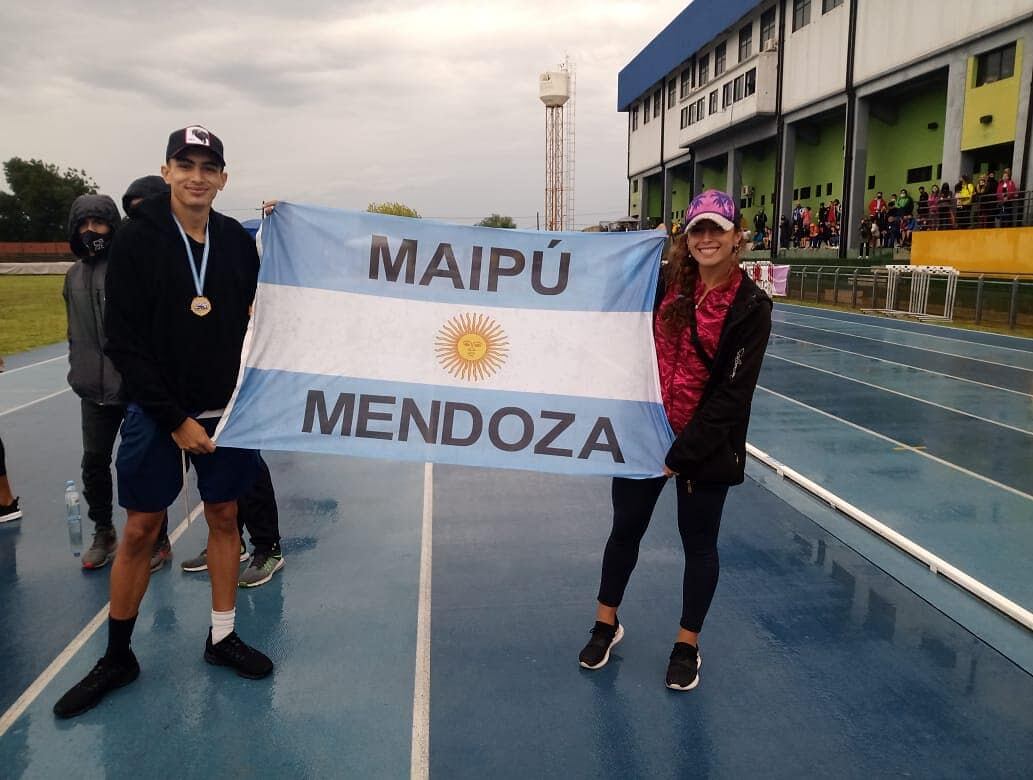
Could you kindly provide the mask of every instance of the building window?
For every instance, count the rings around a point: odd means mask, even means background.
[[[799,193],[799,200],[805,200],[811,198],[811,188],[808,186],[800,188]]]
[[[687,98],[690,88],[690,79],[694,69],[690,68],[683,71],[680,78],[680,91],[679,98],[683,99]]]
[[[634,193],[638,193],[639,189],[639,182],[636,178],[632,183],[632,192]]]
[[[937,165],[937,172],[936,177],[938,180],[942,180],[942,171],[943,167],[941,163]]]
[[[825,14],[837,7],[843,5],[844,0],[822,0],[822,13]]]
[[[928,165],[909,169],[907,172],[907,183],[910,184],[927,182],[932,180],[932,166]]]
[[[697,111],[697,120],[702,121],[706,116],[706,106],[704,97],[696,101]]]
[[[716,113],[718,110],[718,90],[712,90],[709,95],[709,113],[712,114]]]
[[[830,182],[826,183],[826,195],[831,195],[832,193],[832,184],[833,183]]]
[[[683,130],[689,123],[688,121],[689,111],[690,107],[686,106],[681,109],[680,116],[680,126]]]
[[[723,85],[722,96],[722,108],[725,108],[732,103],[732,83],[730,82]]]
[[[639,106],[637,105],[633,107],[631,115],[631,127],[632,131],[638,130],[638,124]]]
[[[793,194],[793,199],[798,201],[799,197],[799,189],[794,189]]]
[[[739,34],[739,62],[742,62],[751,56],[752,52],[752,23],[740,29]]]
[[[875,186],[876,178],[874,175],[868,175],[867,188],[869,190],[874,190]]]
[[[775,22],[776,20],[776,11],[774,7],[762,14],[760,21],[760,50],[764,51],[774,47],[776,36]]]
[[[793,23],[792,30],[795,32],[810,23],[811,0],[793,0]]]
[[[754,68],[745,73],[745,82],[744,97],[748,97],[754,94],[756,90],[756,68]]]
[[[667,108],[674,108],[677,98],[677,81],[673,79],[668,82],[668,101]]]
[[[654,118],[659,116],[663,107],[662,102],[663,95],[662,93],[662,89],[658,89],[654,92],[653,99],[653,114]]]
[[[726,70],[726,43],[723,42],[714,49],[714,73],[715,77],[720,75]]]
[[[1013,42],[1007,46],[984,53],[977,57],[976,78],[975,87],[1012,77],[1014,75],[1016,46]]]
[[[743,99],[744,87],[744,76],[741,75],[733,80],[733,102],[737,102]]]
[[[700,57],[698,64],[698,78],[697,82],[698,86],[704,86],[709,80],[709,53]]]
[[[651,116],[651,99],[647,96],[643,101],[643,124],[649,123]]]
[[[822,193],[822,186],[823,185],[820,184],[816,185],[816,197],[821,197]]]

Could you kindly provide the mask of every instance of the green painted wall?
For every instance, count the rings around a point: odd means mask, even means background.
[[[798,202],[804,206],[810,206],[815,218],[820,203],[828,203],[835,199],[844,200],[842,181],[844,159],[845,119],[840,117],[817,124],[817,144],[806,143],[802,138],[797,138],[793,185],[794,190],[810,186],[810,198],[794,198],[793,204]],[[831,194],[826,190],[829,183],[833,184]],[[821,195],[817,194],[817,186],[821,185]]]
[[[691,188],[691,166],[681,166],[671,170],[669,174],[671,182],[671,215],[669,215],[668,224],[681,220],[690,200]]]
[[[763,208],[768,218],[768,225],[773,224],[772,216],[775,212],[772,202],[772,197],[775,187],[776,138],[772,138],[762,144],[755,145],[743,151],[741,157],[741,182],[744,187],[748,186],[754,189],[752,206],[741,209],[748,227],[752,230],[754,215],[762,208],[761,203],[762,195],[764,203]]]
[[[717,189],[723,191],[727,188],[727,158],[723,156],[701,162],[700,169],[701,181],[695,183],[694,189],[697,194],[706,189]]]
[[[882,191],[887,198],[890,193],[899,193],[901,188],[907,188],[912,197],[917,198],[918,187],[924,185],[928,191],[936,178],[938,166],[942,161],[946,104],[946,87],[910,96],[906,103],[900,104],[896,124],[890,125],[875,117],[870,117],[869,128],[867,164],[867,176],[875,176],[875,188],[867,188],[863,207],[866,213],[867,205],[877,191]],[[925,181],[907,183],[907,170],[931,165],[931,178]],[[931,131],[928,126],[936,122],[937,128]]]
[[[661,174],[656,174],[652,176],[647,177],[645,181],[647,202],[646,207],[646,216],[651,219],[661,219],[663,215],[663,178]]]

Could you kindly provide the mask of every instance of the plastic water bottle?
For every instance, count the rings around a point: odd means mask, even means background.
[[[83,547],[80,497],[73,480],[68,480],[66,484],[65,493],[66,515],[71,550],[75,557],[80,557]]]

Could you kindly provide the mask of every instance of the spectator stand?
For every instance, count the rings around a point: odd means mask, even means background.
[[[866,313],[877,313],[895,316],[913,317],[922,321],[953,321],[953,312],[959,274],[957,269],[947,266],[921,265],[886,265],[885,269],[887,273],[886,307],[881,309],[861,309]],[[928,310],[931,284],[935,280],[943,280],[945,284],[943,311],[941,315],[930,314]],[[896,307],[900,282],[906,276],[910,282],[910,293],[907,311]]]

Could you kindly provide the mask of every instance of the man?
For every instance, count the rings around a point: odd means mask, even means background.
[[[258,257],[254,242],[240,224],[212,210],[212,202],[227,183],[223,142],[199,125],[172,132],[161,171],[171,196],[144,200],[136,216],[120,232],[112,251],[107,283],[108,303],[105,320],[106,351],[123,377],[129,401],[117,461],[120,505],[127,509],[127,523],[112,570],[107,651],[87,677],[71,689],[53,706],[57,717],[73,717],[97,705],[108,692],[135,681],[140,668],[130,646],[133,628],[149,579],[148,561],[165,512],[181,489],[181,457],[189,457],[195,472],[209,530],[207,547],[212,596],[212,621],[203,656],[209,664],[232,667],[240,676],[257,679],[269,675],[274,665],[268,657],[243,642],[234,630],[239,548],[236,499],[250,488],[259,470],[256,451],[215,446],[210,437],[235,385],[241,348],[257,283]]]
[[[250,565],[239,575],[238,586],[249,588],[266,584],[285,564],[279,545],[280,539],[275,494],[267,464],[261,460],[259,476],[251,490],[238,501],[238,530],[241,536],[240,562],[250,561]],[[122,204],[127,221],[135,215],[140,205],[145,199],[169,194],[169,186],[161,176],[149,175],[134,180],[123,195]],[[167,540],[167,518],[152,560],[152,572],[171,556],[171,550]],[[182,562],[181,567],[186,572],[207,571],[207,548],[196,556]],[[243,542],[243,529],[247,525],[255,555],[249,556]]]
[[[80,398],[83,453],[81,464],[83,492],[89,507],[89,518],[94,524],[93,541],[80,560],[83,569],[96,570],[104,567],[113,559],[117,548],[117,537],[112,518],[113,489],[110,469],[112,450],[124,413],[124,398],[121,378],[110,360],[104,355],[103,314],[105,303],[105,280],[108,263],[108,251],[121,220],[115,202],[107,195],[80,195],[71,205],[68,220],[69,247],[78,259],[66,274],[62,293],[66,308],[68,326],[69,364],[68,383]]]

